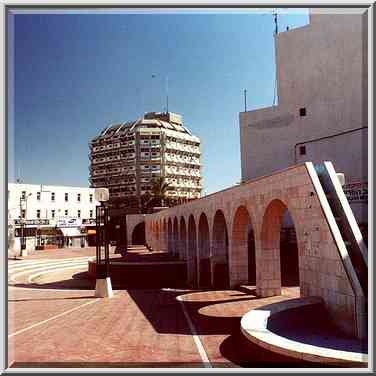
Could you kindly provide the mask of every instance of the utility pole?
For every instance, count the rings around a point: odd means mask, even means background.
[[[244,89],[244,98],[245,112],[247,112],[247,91],[248,90]]]

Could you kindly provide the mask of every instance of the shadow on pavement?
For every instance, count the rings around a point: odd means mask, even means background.
[[[249,342],[240,331],[241,312],[239,315],[217,317],[204,315],[199,312],[202,308],[224,303],[232,303],[255,300],[255,296],[228,293],[227,297],[238,296],[234,299],[216,299],[207,300],[203,297],[196,301],[190,300],[183,303],[194,326],[197,335],[204,336],[223,335],[227,336],[223,341],[218,343],[220,352],[225,361],[213,364],[214,367],[248,367],[252,368],[305,367],[325,367],[327,366],[308,362],[300,361],[296,359],[276,354]],[[185,294],[181,292],[154,290],[128,290],[129,294],[156,331],[165,334],[181,334],[192,335],[184,316],[179,302],[175,297]],[[203,291],[191,291],[187,293],[202,293]],[[213,346],[208,344],[204,342],[204,346]],[[152,300],[156,303],[151,304]]]
[[[323,367],[327,368],[329,366],[318,363],[305,362],[289,357],[281,355],[260,347],[248,341],[243,335],[238,328],[220,344],[220,351],[223,356],[237,366],[251,368],[300,368],[298,367],[307,368],[313,367],[314,368]],[[240,325],[240,319],[239,321],[239,327]]]
[[[315,306],[304,306],[277,313],[270,318],[268,324],[268,329],[274,333],[294,341],[300,342],[305,344],[333,349],[343,351],[360,352],[366,354],[368,350],[368,345],[367,340],[359,340],[347,336],[336,328],[333,322],[329,320],[329,315],[324,306],[319,305]]]
[[[68,289],[87,290],[91,290],[95,289],[95,280],[90,280],[87,275],[87,272],[82,272],[72,275],[72,278],[64,280],[44,283],[16,283],[11,286],[24,288],[43,289]]]
[[[127,290],[130,296],[140,309],[153,327],[158,333],[191,334],[190,330],[186,324],[181,327],[177,326],[175,322],[178,316],[182,316],[184,323],[185,319],[177,297],[186,293],[201,293],[197,291],[190,290],[185,292],[168,291],[151,289],[152,290]],[[255,297],[242,295],[243,296],[236,299],[229,299],[205,301],[206,300],[190,301],[184,301],[184,305],[188,312],[190,317],[195,324],[196,332],[200,335],[223,334],[231,334],[235,328],[239,327],[240,317],[220,317],[206,316],[199,313],[201,308],[216,304],[254,300]],[[170,318],[170,320],[163,320],[164,316]],[[151,300],[155,303],[151,305]]]

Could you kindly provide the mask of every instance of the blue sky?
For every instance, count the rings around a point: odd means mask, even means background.
[[[17,14],[10,24],[10,60],[10,90],[14,93],[9,102],[9,182],[19,178],[26,183],[80,186],[88,186],[88,142],[103,128],[111,123],[134,120],[149,111],[165,110],[165,81],[168,76],[169,98],[169,110],[182,115],[186,126],[201,139],[204,183],[204,191],[208,194],[233,185],[240,180],[239,112],[244,110],[243,90],[247,89],[248,110],[270,106],[273,101],[275,70],[273,29],[274,23],[270,9],[263,12],[227,11],[164,13],[160,10],[155,13],[149,12],[86,14]],[[279,31],[308,24],[308,12],[283,9],[279,16]]]

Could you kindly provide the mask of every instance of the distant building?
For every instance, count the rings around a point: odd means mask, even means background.
[[[43,185],[33,184],[8,183],[8,224],[13,227],[14,231],[15,239],[13,246],[15,250],[20,250],[20,239],[22,235],[26,238],[28,250],[33,250],[37,247],[41,247],[49,245],[53,248],[60,246],[76,246],[87,245],[88,227],[95,225],[95,218],[96,214],[95,209],[99,202],[95,201],[93,188]]]
[[[241,168],[243,181],[270,174],[274,172],[305,161],[317,163],[324,161],[332,161],[337,172],[344,172],[346,183],[344,189],[356,217],[360,225],[367,223],[368,144],[367,100],[367,14],[362,10],[337,11],[333,9],[311,9],[310,14],[310,24],[277,34],[275,38],[277,75],[278,105],[266,108],[240,113]]]
[[[189,131],[183,124],[181,116],[170,112],[166,113],[157,113],[151,112],[134,121],[111,125],[106,128],[90,142],[90,181],[92,187],[109,187],[110,199],[122,199],[127,205],[129,212],[138,212],[140,208],[140,197],[151,190],[151,183],[153,178],[163,177],[170,187],[167,193],[168,198],[178,201],[200,198],[202,189],[200,140]]]

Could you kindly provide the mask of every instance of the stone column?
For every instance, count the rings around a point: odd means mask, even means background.
[[[266,249],[260,249],[256,246],[256,290],[257,296],[264,297],[274,296],[277,295],[281,295],[281,281],[280,258],[280,248]]]

